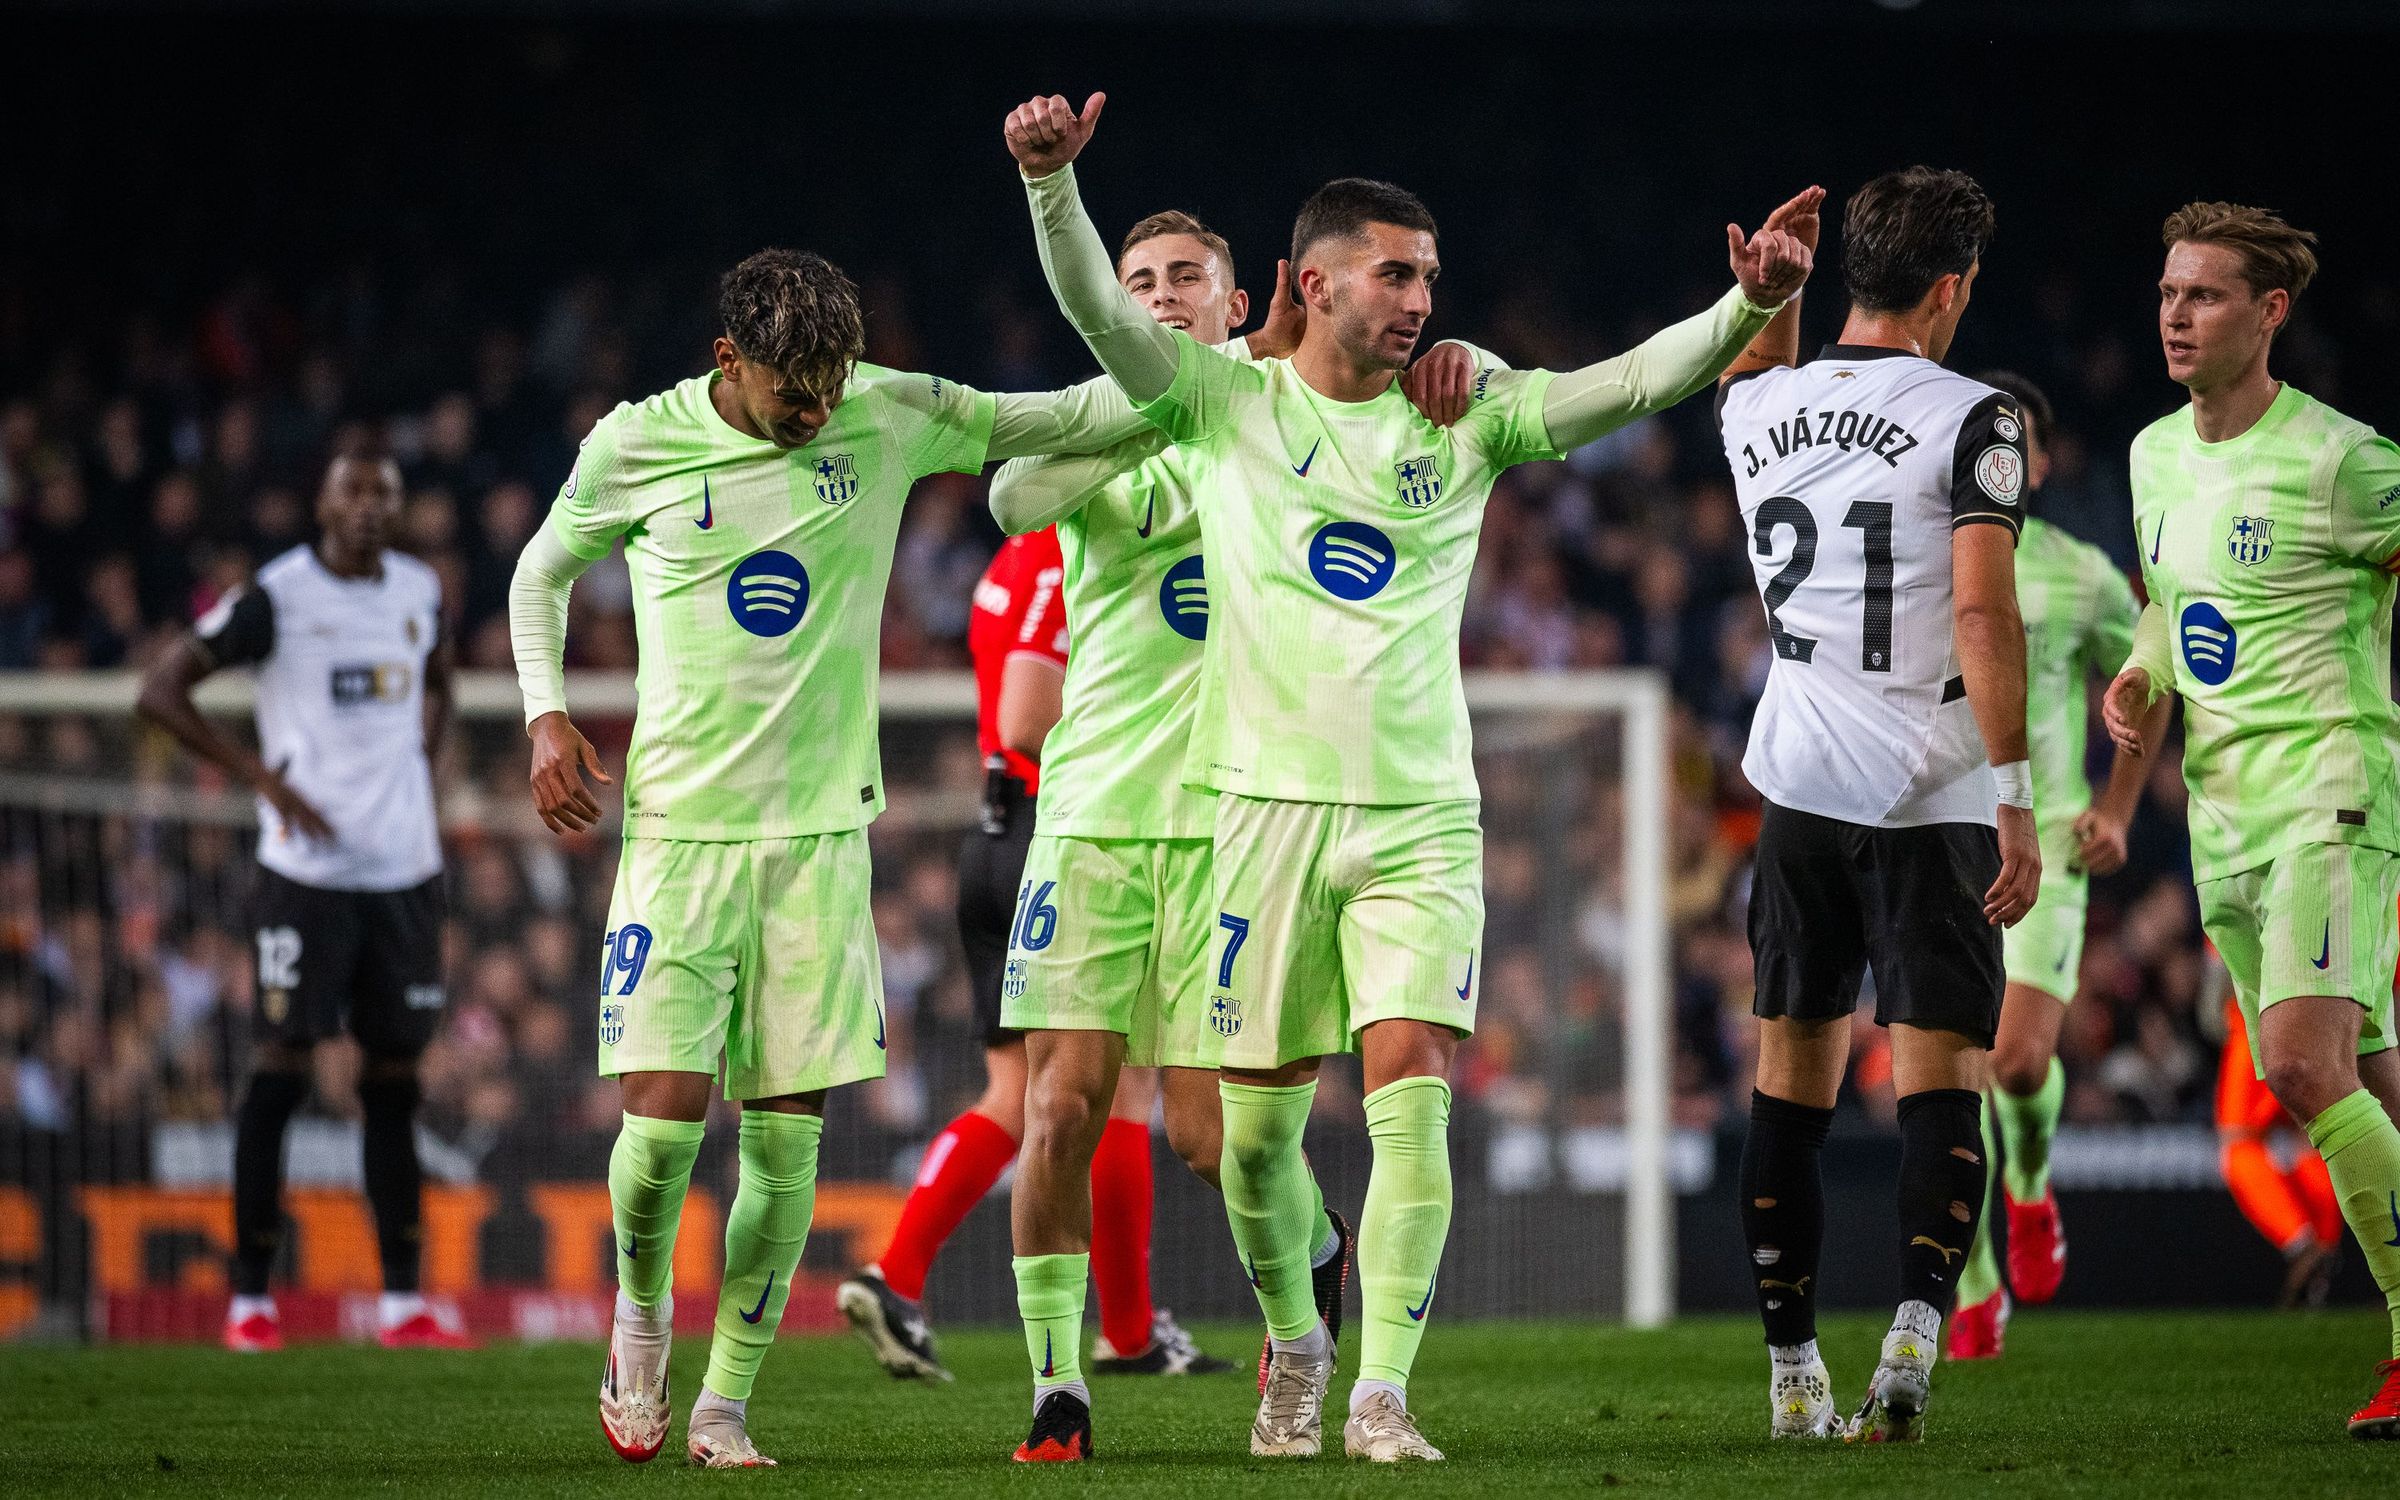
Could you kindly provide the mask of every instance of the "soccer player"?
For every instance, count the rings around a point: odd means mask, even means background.
[[[2158,320],[2169,377],[2190,390],[2190,403],[2142,431],[2130,453],[2134,511],[2148,596],[2131,657],[2104,699],[2104,717],[2120,748],[2136,753],[2157,738],[2170,690],[2183,698],[2194,876],[2204,929],[2228,968],[2249,1029],[2255,1070],[2316,1146],[2392,1316],[2392,1356],[2377,1367],[2378,1391],[2348,1422],[2359,1438],[2400,1438],[2400,1068],[2392,1009],[2400,871],[2400,713],[2390,694],[2393,570],[2400,565],[2400,446],[2268,374],[2273,339],[2315,271],[2314,238],[2266,209],[2195,201],[2166,218]]]
[[[2027,731],[2044,882],[2032,912],[2003,934],[2005,987],[1987,1094],[1987,1163],[1994,1120],[2004,1149],[2002,1179],[2009,1222],[2007,1283],[2004,1287],[1992,1242],[1990,1173],[1976,1240],[1960,1276],[1947,1353],[1955,1360],[2000,1356],[2012,1297],[2035,1305],[2052,1299],[2063,1277],[2067,1248],[2049,1175],[2049,1153],[2066,1087],[2056,1043],[2078,983],[2090,876],[2112,874],[2125,863],[2127,831],[2147,767],[2141,757],[2118,754],[2096,800],[2085,773],[2089,678],[2110,676],[2129,649],[2139,606],[2124,574],[2100,551],[2038,515],[2052,414],[2048,398],[2031,381],[2007,372],[1988,372],[1977,379],[2014,400],[2027,458],[2023,524],[2015,556],[2016,587],[2027,636]]]
[[[1975,1233],[1986,1186],[1980,1096],[2002,1004],[2001,932],[2034,905],[2041,873],[2025,730],[2026,638],[2016,607],[2015,554],[2026,474],[2022,411],[2009,395],[1943,368],[1994,225],[1993,205],[1966,174],[1914,166],[1870,180],[1845,205],[1843,279],[1852,303],[1838,341],[1799,365],[1797,310],[1788,308],[1720,388],[1719,416],[1775,655],[1742,768],[1764,800],[1749,918],[1760,1032],[1757,1080],[1739,1184],[1742,1226],[1770,1352],[1771,1434],[1882,1442],[1920,1437],[1943,1315]],[[1888,1027],[1901,1140],[1899,1304],[1862,1406],[1846,1429],[1838,1424],[1814,1326],[1824,1214],[1819,1160],[1847,1060],[1861,977],[1873,971],[1877,1022]],[[1818,213],[1811,202],[1794,230],[1813,244]]]
[[[602,418],[519,564],[510,598],[512,636],[533,744],[531,791],[544,822],[560,834],[592,828],[601,810],[586,775],[605,781],[596,752],[567,718],[561,661],[571,581],[622,538],[635,591],[640,709],[627,765],[625,840],[610,911],[598,1020],[599,1072],[620,1079],[625,1114],[610,1172],[620,1293],[600,1401],[604,1432],[621,1457],[645,1462],[662,1448],[673,1411],[667,1381],[675,1235],[714,1079],[740,1107],[740,1185],[726,1222],[726,1257],[709,1368],[687,1432],[688,1456],[710,1468],[767,1464],[746,1433],[746,1400],[781,1317],[811,1217],[825,1091],[883,1073],[884,1021],[864,828],[883,805],[876,730],[877,634],[903,499],[918,478],[1057,447],[1071,422],[1072,395],[995,395],[861,363],[863,323],[853,283],[817,255],[767,249],[722,279],[714,370]],[[1125,434],[1094,430],[1095,447]]]
[[[1405,1387],[1429,1310],[1450,1212],[1447,1075],[1459,1038],[1471,1029],[1482,912],[1478,803],[1458,655],[1459,622],[1482,509],[1496,474],[1519,461],[1553,457],[1705,386],[1807,275],[1808,253],[1782,233],[1727,231],[1739,285],[1711,309],[1618,358],[1573,373],[1486,371],[1466,418],[1447,430],[1427,423],[1395,385],[1428,319],[1438,262],[1433,219],[1414,197],[1391,185],[1348,178],[1322,187],[1300,211],[1291,260],[1308,327],[1291,361],[1245,362],[1153,321],[1116,279],[1108,252],[1082,211],[1070,164],[1088,142],[1104,99],[1095,94],[1079,113],[1055,95],[1014,110],[1005,133],[1025,178],[1045,269],[1066,315],[1140,410],[1174,442],[1206,535],[1210,622],[1184,780],[1215,792],[1213,873],[1218,941],[1210,969],[1208,1060],[1223,1069],[1221,1190],[1275,1343],[1250,1447],[1259,1456],[1314,1456],[1335,1353],[1309,1279],[1315,1202],[1300,1144],[1321,1057],[1358,1046],[1375,1161],[1358,1234],[1365,1335],[1344,1448],[1379,1461],[1440,1459],[1407,1410]]]
[[[1023,1031],[1003,1023],[1001,990],[1003,961],[1024,915],[1018,896],[1042,781],[1045,744],[1060,715],[1063,677],[1070,671],[1060,538],[1046,528],[1006,540],[975,587],[968,640],[977,680],[979,750],[984,754],[985,789],[978,826],[966,835],[957,869],[960,930],[986,1063],[987,1085],[981,1098],[934,1139],[886,1250],[839,1288],[838,1307],[894,1376],[946,1380],[920,1303],[924,1279],[942,1244],[1015,1157],[1026,1128],[1027,1043]],[[1149,1120],[1158,1095],[1155,1069],[1124,1071],[1095,1107],[1107,1122],[1087,1167],[1099,1226],[1097,1279],[1106,1342],[1094,1366],[1114,1373],[1175,1374],[1229,1370],[1229,1364],[1201,1353],[1171,1315],[1151,1303],[1149,1276],[1152,1183]],[[1015,464],[1072,461],[1020,458]]]
[[[270,560],[251,583],[228,594],[144,676],[139,713],[258,793],[260,832],[254,898],[257,1010],[263,1033],[237,1117],[234,1166],[235,1248],[224,1345],[248,1353],[282,1347],[269,1276],[282,1239],[283,1146],[289,1119],[308,1093],[313,1047],[348,1031],[360,1044],[364,1179],[382,1259],[381,1341],[388,1347],[463,1345],[420,1296],[421,1174],[414,1138],[419,1059],[438,1026],[445,995],[440,959],[445,894],[430,767],[448,722],[453,651],[440,632],[440,582],[431,567],[386,546],[404,497],[398,464],[386,456],[358,451],[331,460],[316,500],[319,539]],[[228,737],[194,707],[191,689],[216,670],[254,665],[259,755]]]
[[[1063,725],[1045,747],[1046,798],[1027,867],[1002,1019],[1029,1028],[1028,1141],[1014,1196],[1017,1283],[1035,1381],[1034,1427],[1015,1455],[1020,1461],[1074,1461],[1091,1456],[1090,1401],[1078,1358],[1087,1260],[1104,1254],[1107,1205],[1081,1191],[1085,1167],[1122,1126],[1112,1118],[1093,1140],[1115,1076],[1121,1115],[1124,1069],[1161,1063],[1169,1143],[1199,1177],[1216,1187],[1223,1138],[1216,1076],[1205,1063],[1207,953],[1217,913],[1209,866],[1210,803],[1181,784],[1209,618],[1198,513],[1164,433],[1145,431],[1101,454],[1013,460],[992,484],[994,517],[1013,531],[1055,523],[1064,562],[1063,597],[1079,628],[1067,671]],[[1172,211],[1147,216],[1128,232],[1115,265],[1120,281],[1155,321],[1246,359],[1289,355],[1306,315],[1289,296],[1284,263],[1265,326],[1245,339],[1228,339],[1249,311],[1225,240],[1189,214]],[[1412,367],[1403,384],[1438,426],[1465,414],[1477,352],[1446,342]],[[1310,1274],[1312,1298],[1331,1335],[1339,1335],[1350,1227],[1315,1194]],[[1119,1346],[1102,1281],[1103,1337],[1111,1353]],[[1103,1353],[1096,1374],[1125,1367]]]

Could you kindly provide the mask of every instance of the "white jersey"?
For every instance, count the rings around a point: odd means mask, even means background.
[[[2020,412],[2004,394],[1902,350],[1836,344],[1799,368],[1777,367],[1735,378],[1719,396],[1719,422],[1744,520],[1775,657],[1742,767],[1754,787],[1773,803],[1855,824],[1895,828],[1945,822],[1996,823],[1996,785],[1965,691],[1953,640],[1951,533],[1956,526],[1986,522],[2020,528],[2026,467]]]
[[[335,576],[305,544],[262,566],[253,582],[226,595],[196,626],[197,639],[216,667],[257,666],[256,721],[261,757],[325,818],[337,835],[331,844],[312,841],[285,827],[279,814],[261,798],[258,858],[269,869],[304,885],[335,890],[388,891],[411,888],[440,873],[442,862],[423,727],[423,677],[439,631],[440,581],[432,569],[412,557],[386,550],[379,579]]]

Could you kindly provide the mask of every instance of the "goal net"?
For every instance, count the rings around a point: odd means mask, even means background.
[[[207,1337],[221,1316],[230,1228],[231,1119],[254,1041],[251,800],[135,719],[129,676],[31,674],[0,679],[0,1334]],[[1654,1325],[1674,1312],[1673,1181],[1705,1170],[1706,1145],[1671,1134],[1667,693],[1653,674],[1470,675],[1486,845],[1487,930],[1477,969],[1478,1031],[1459,1052],[1452,1128],[1456,1210],[1441,1282],[1448,1316],[1582,1315]],[[458,680],[458,719],[436,771],[449,867],[448,1010],[424,1065],[425,1284],[486,1336],[600,1336],[611,1284],[605,1170],[618,1107],[614,1086],[592,1076],[601,938],[620,830],[560,840],[532,816],[514,679],[470,672]],[[887,1078],[837,1092],[828,1110],[817,1220],[786,1326],[831,1326],[833,1281],[880,1250],[928,1140],[981,1090],[983,1066],[955,930],[955,855],[978,803],[971,683],[962,673],[885,676],[883,742],[890,809],[871,832],[890,1052]],[[371,1326],[375,1239],[360,1188],[354,1051],[319,1048],[312,1097],[291,1131],[286,1181],[291,1225],[277,1283],[288,1333],[359,1336]],[[1255,1317],[1216,1198],[1178,1165],[1158,1140],[1154,1293],[1186,1318]],[[942,1323],[1011,1318],[1004,1182],[953,1238],[927,1288]],[[729,1121],[713,1123],[677,1251],[679,1305],[706,1322],[734,1176]],[[1329,1064],[1307,1146],[1329,1199],[1356,1214],[1370,1168],[1354,1060]],[[571,677],[569,702],[616,772],[635,703],[629,676]],[[248,733],[248,683],[230,677],[203,685],[202,706]]]

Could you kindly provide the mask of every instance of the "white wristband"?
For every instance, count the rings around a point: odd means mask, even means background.
[[[2029,761],[2021,759],[2006,764],[1994,765],[1992,769],[1997,787],[1997,801],[2002,805],[2030,811],[2032,807],[2032,780]]]

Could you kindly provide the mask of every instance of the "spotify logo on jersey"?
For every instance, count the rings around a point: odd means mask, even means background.
[[[753,635],[772,638],[787,634],[799,624],[808,604],[809,583],[806,571],[797,559],[782,551],[766,550],[748,556],[735,565],[727,589],[728,607],[736,623]]]
[[[1389,582],[1396,567],[1396,552],[1389,538],[1375,527],[1360,522],[1336,521],[1323,526],[1315,535],[1309,547],[1309,567],[1315,580],[1332,595],[1349,600],[1363,600],[1378,594]]]
[[[2187,666],[2195,679],[2208,686],[2220,685],[2228,679],[2235,664],[2237,642],[2235,629],[2217,607],[2205,602],[2196,602],[2187,606],[2180,615],[2178,629]]]
[[[1194,641],[1205,640],[1208,627],[1208,594],[1204,576],[1203,555],[1195,554],[1180,561],[1167,571],[1161,585],[1159,599],[1162,614],[1168,626],[1181,636]]]

